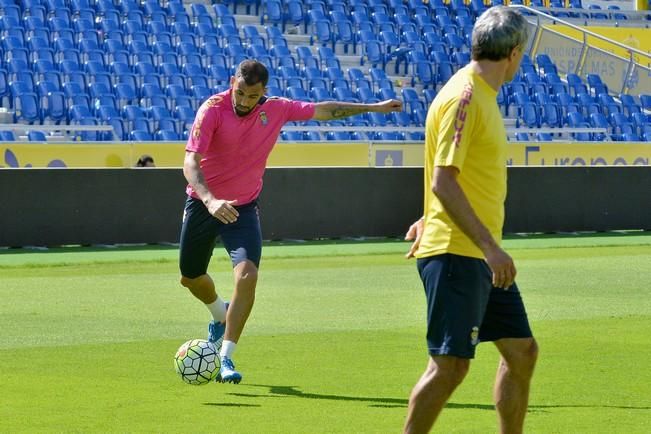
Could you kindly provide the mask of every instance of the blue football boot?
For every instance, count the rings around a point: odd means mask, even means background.
[[[235,368],[233,361],[225,356],[220,358],[221,365],[219,373],[216,378],[216,382],[227,383],[231,383],[238,384],[242,380],[242,376]]]

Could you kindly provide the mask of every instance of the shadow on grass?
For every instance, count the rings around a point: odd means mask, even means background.
[[[261,407],[261,405],[256,404],[252,404],[232,403],[214,403],[210,402],[208,403],[207,403],[202,404],[208,406],[229,407]]]
[[[384,407],[407,407],[408,399],[398,398],[362,397],[346,396],[342,395],[324,394],[308,393],[298,390],[296,386],[262,385],[254,384],[246,386],[265,388],[269,388],[269,394],[229,393],[231,395],[243,397],[257,397],[261,398],[268,397],[295,397],[309,399],[341,401],[358,402],[368,402],[371,406]]]
[[[406,408],[408,405],[408,398],[402,398],[363,397],[327,394],[307,393],[300,390],[295,386],[264,385],[256,384],[251,384],[250,387],[269,388],[269,394],[229,393],[231,395],[242,397],[254,397],[258,398],[273,397],[295,397],[309,399],[341,401],[358,402],[368,402],[370,407],[395,408]],[[549,405],[529,405],[529,412],[546,412],[553,409],[576,408],[601,408],[631,410],[651,410],[650,406],[629,406],[607,405],[595,405],[551,404]],[[491,404],[456,403],[452,402],[448,402],[445,408],[456,409],[473,409],[494,411],[495,407]]]

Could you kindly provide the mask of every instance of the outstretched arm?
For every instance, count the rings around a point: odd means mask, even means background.
[[[326,101],[315,104],[315,112],[312,119],[317,120],[331,120],[344,118],[368,112],[374,112],[387,113],[402,110],[402,102],[398,100],[387,100],[380,102],[371,104],[357,103],[352,103],[333,101]]]

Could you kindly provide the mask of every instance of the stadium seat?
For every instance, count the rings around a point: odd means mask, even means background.
[[[130,140],[135,141],[152,141],[154,140],[152,135],[149,131],[145,130],[133,130],[130,134],[129,136]]]
[[[597,74],[587,74],[586,77],[589,89],[595,97],[603,93],[608,94],[608,88],[605,83],[602,82],[601,77]]]
[[[31,130],[27,132],[28,141],[33,142],[46,142],[47,140],[45,133],[41,131],[37,131]]]
[[[327,88],[323,88],[317,87],[311,89],[310,92],[311,97],[314,101],[318,102],[325,101],[329,101],[334,99],[331,95]]]
[[[65,96],[62,91],[49,91],[45,97],[46,98],[41,98],[42,116],[43,120],[47,120],[52,121],[56,124],[66,120],[67,114],[67,108]]]
[[[13,131],[2,130],[1,132],[0,130],[0,141],[15,141],[15,136],[13,132]]]
[[[19,123],[25,122],[31,124],[40,121],[40,113],[37,94],[32,92],[22,93],[14,97],[14,122]]]

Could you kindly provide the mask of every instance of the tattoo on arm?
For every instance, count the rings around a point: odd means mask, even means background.
[[[344,118],[362,113],[368,110],[362,107],[344,106],[346,107],[335,107],[331,109],[330,114],[333,119],[337,119]]]

